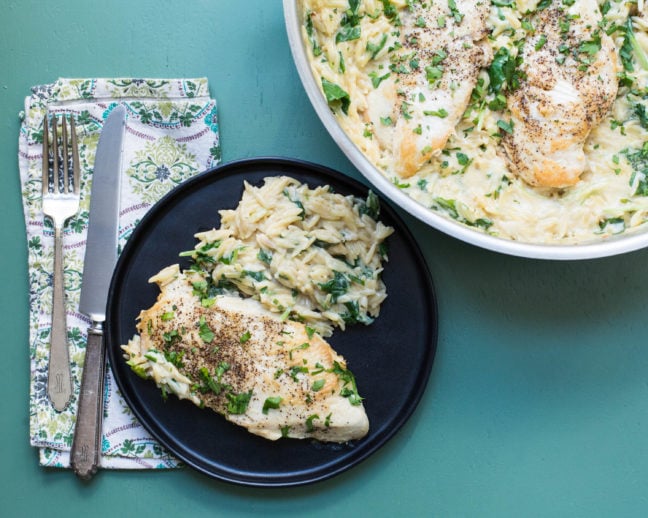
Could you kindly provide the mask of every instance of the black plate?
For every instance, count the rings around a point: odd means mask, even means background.
[[[433,285],[425,262],[411,234],[395,212],[383,200],[380,220],[396,229],[388,239],[389,257],[383,276],[388,294],[378,319],[371,326],[357,325],[335,333],[329,340],[333,347],[346,358],[350,370],[355,374],[370,422],[370,433],[362,439],[346,445],[326,444],[305,440],[281,440],[273,442],[251,434],[214,413],[172,396],[165,402],[155,384],[137,377],[125,363],[120,346],[133,336],[139,311],[154,304],[159,292],[157,286],[148,284],[147,280],[165,266],[179,262],[183,267],[188,265],[177,254],[194,248],[194,234],[220,225],[219,209],[235,208],[242,194],[244,180],[260,186],[264,177],[287,174],[312,187],[329,184],[336,192],[366,197],[367,187],[328,168],[306,162],[277,158],[263,158],[238,161],[223,165],[188,180],[159,201],[139,223],[120,256],[111,285],[105,327],[108,355],[117,383],[126,401],[142,423],[157,440],[186,464],[216,479],[251,486],[296,486],[322,480],[342,472],[362,461],[387,442],[408,419],[418,403],[428,380],[436,349],[437,335],[437,307]]]

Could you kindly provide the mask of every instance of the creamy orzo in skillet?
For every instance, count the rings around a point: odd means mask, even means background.
[[[303,36],[313,72],[341,127],[377,169],[417,202],[463,224],[506,239],[539,244],[573,244],[591,242],[640,228],[648,219],[648,8],[643,0],[355,0],[298,0]]]

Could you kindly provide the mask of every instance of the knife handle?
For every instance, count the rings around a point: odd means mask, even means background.
[[[80,394],[77,413],[77,417],[71,455],[71,465],[76,475],[85,480],[89,480],[96,472],[99,466],[99,459],[101,451],[102,433],[103,399],[105,364],[105,349],[102,323],[93,322],[93,326],[89,328]]]

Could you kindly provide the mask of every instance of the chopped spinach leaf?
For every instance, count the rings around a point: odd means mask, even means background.
[[[339,106],[344,114],[348,114],[348,110],[350,105],[350,95],[338,85],[322,77],[321,82],[325,97],[330,108],[334,110]]]

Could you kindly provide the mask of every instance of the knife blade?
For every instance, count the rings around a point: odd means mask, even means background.
[[[92,178],[89,220],[79,310],[91,319],[91,324],[88,329],[86,351],[70,463],[75,473],[82,479],[90,479],[98,470],[101,447],[101,431],[103,408],[103,393],[105,369],[105,347],[103,333],[108,293],[113,271],[117,260],[121,160],[126,111],[122,104],[112,110],[105,122],[98,143]]]

